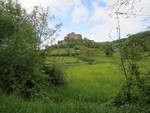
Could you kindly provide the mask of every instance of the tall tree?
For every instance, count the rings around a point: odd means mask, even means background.
[[[109,43],[108,41],[105,46],[103,48],[104,52],[107,57],[110,56],[112,56],[114,51],[113,48],[114,47],[110,44]]]
[[[37,6],[36,5],[30,15],[30,20],[35,29],[36,33],[37,33],[38,43],[39,49],[41,45],[42,44],[46,41],[50,41],[50,44],[48,45],[52,44],[55,39],[53,36],[59,31],[62,26],[62,23],[59,23],[55,25],[52,28],[52,26],[50,27],[49,23],[53,18],[54,20],[54,15],[50,15],[49,13],[49,9],[48,7],[45,11],[42,7]]]
[[[29,98],[37,95],[41,89],[42,92],[41,83],[42,79],[44,76],[43,77],[43,72],[41,69],[41,60],[39,55],[39,51],[37,49],[37,43],[38,43],[36,31],[34,27],[31,23],[28,15],[25,10],[21,8],[20,4],[16,3],[18,2],[13,2],[10,0],[6,1],[0,1],[0,28],[4,28],[0,32],[1,45],[0,50],[0,86],[5,92],[10,93],[16,91],[26,98]]]

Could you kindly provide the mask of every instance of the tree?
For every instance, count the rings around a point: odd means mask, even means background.
[[[15,29],[14,30],[15,26],[14,24],[15,24],[11,16],[11,14],[10,16],[7,12],[3,11],[0,7],[0,30],[1,28],[0,33],[0,46],[4,45],[5,41],[7,40],[8,36],[12,35]]]
[[[121,39],[121,32],[120,21],[119,17],[120,13],[116,13],[117,17],[116,18],[118,22],[117,30],[118,40],[118,44],[120,56],[120,62],[119,66],[125,77],[125,82],[122,88],[122,89],[116,97],[115,96],[114,102],[116,106],[119,106],[130,103],[136,104],[134,103],[141,105],[145,105],[149,104],[150,99],[149,101],[148,95],[150,92],[148,91],[150,88],[149,70],[143,74],[142,75],[139,69],[138,62],[142,57],[141,57],[144,51],[141,45],[138,40],[133,39],[135,38],[130,38],[128,42],[126,43],[124,43]],[[136,39],[138,39],[137,37]]]
[[[41,62],[41,59],[39,55],[39,51],[37,49],[37,42],[38,42],[36,33],[34,28],[30,21],[29,17],[25,10],[21,8],[20,4],[16,3],[18,2],[13,2],[10,0],[6,1],[1,1],[0,4],[0,12],[1,10],[0,17],[0,28],[4,28],[4,32],[0,31],[1,46],[0,49],[0,86],[2,90],[8,93],[16,92],[20,94],[24,97],[29,98],[34,97],[39,95],[43,88],[41,88],[43,83],[42,82],[44,79]]]
[[[53,18],[54,20],[54,15],[49,15],[49,9],[48,7],[45,11],[42,7],[36,6],[35,6],[33,10],[29,16],[30,16],[30,21],[31,23],[34,27],[35,31],[37,35],[38,40],[38,44],[37,44],[40,50],[40,46],[47,41],[51,41],[50,42],[49,46],[50,45],[54,42],[55,38],[53,38],[54,34],[58,34],[56,33],[59,32],[61,27],[62,27],[62,23],[59,23],[50,28],[49,25],[50,27],[49,23]]]
[[[104,49],[104,52],[107,57],[110,56],[112,56],[114,51],[112,45],[111,45],[107,42],[103,49]]]
[[[52,83],[57,80],[57,84],[62,83],[64,82],[63,75],[63,71],[53,65],[47,67],[45,63],[44,65],[43,59],[43,56],[45,56],[45,51],[41,50],[40,51],[41,45],[41,43],[43,43],[51,38],[59,29],[61,25],[62,24],[57,24],[54,28],[54,29],[49,28],[49,13],[41,8],[39,7],[35,7],[35,8],[31,14],[26,13],[26,9],[25,11],[18,2],[14,2],[11,0],[1,0],[0,3],[0,28],[2,29],[0,32],[0,88],[5,92],[9,94],[14,92],[28,99],[30,98],[45,97],[46,90],[43,90],[48,87],[49,83]],[[52,80],[47,80],[47,79],[51,79]]]

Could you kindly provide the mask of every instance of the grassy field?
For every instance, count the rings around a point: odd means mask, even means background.
[[[122,80],[122,76],[118,74],[114,74],[116,73],[116,69],[117,67],[112,64],[96,64],[94,65],[83,65],[69,66],[67,70],[67,74],[66,78],[68,82],[68,83],[62,86],[57,87],[53,87],[53,88],[49,90],[49,98],[45,99],[46,100],[34,101],[25,101],[18,97],[14,95],[6,96],[2,93],[1,92],[0,98],[1,102],[0,111],[2,113],[98,113],[101,109],[101,104],[109,101],[111,98],[113,96],[118,92],[121,87]],[[111,69],[113,71],[108,71]]]
[[[65,56],[66,57],[62,56],[51,56],[45,59],[47,60],[45,61],[47,65],[48,64],[55,61],[61,63],[67,64],[74,63],[83,63],[83,61],[77,58],[73,57]]]
[[[47,56],[45,63],[48,64],[52,62],[56,62],[55,61],[60,63],[69,64],[75,64],[76,66],[77,62],[79,64],[83,64],[88,63],[82,60],[77,57],[65,56],[49,56],[48,58]],[[117,56],[119,56],[118,53],[116,53],[112,56],[110,57],[106,57],[103,52],[100,52],[100,54],[98,56],[94,57],[95,56],[91,57],[87,57],[95,60],[94,61],[93,63],[113,63],[118,62],[119,57]]]
[[[110,106],[109,104],[114,96],[118,93],[121,88],[123,81],[124,83],[124,78],[121,74],[116,64],[113,59],[114,58],[109,57],[105,57],[97,58],[96,61],[105,61],[103,62],[95,63],[91,65],[87,64],[82,61],[76,58],[72,57],[59,57],[59,59],[63,59],[64,64],[71,62],[76,64],[72,65],[66,65],[66,71],[67,75],[65,77],[68,83],[61,86],[54,86],[49,88],[48,93],[48,97],[43,100],[29,101],[24,100],[14,94],[8,96],[1,92],[0,93],[0,113],[132,113],[132,110],[134,110],[134,113],[138,113],[137,109],[135,109],[135,111],[133,106],[126,106],[122,108],[117,108],[113,106]],[[146,64],[146,66],[150,66],[149,62],[143,61],[139,63],[141,66]],[[51,58],[47,58],[47,63],[51,62]],[[142,70],[146,69],[143,66]],[[74,63],[77,61],[78,60],[78,63]]]

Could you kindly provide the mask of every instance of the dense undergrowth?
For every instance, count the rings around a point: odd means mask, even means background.
[[[149,113],[149,106],[144,106],[144,108],[142,108],[138,105],[127,104],[127,105],[122,106],[119,108],[117,108],[113,106],[105,104],[89,103],[81,101],[76,101],[72,100],[64,101],[60,103],[56,103],[52,101],[48,100],[38,101],[25,101],[21,98],[15,95],[11,95],[7,96],[2,93],[0,93],[1,106],[0,107],[0,113]]]

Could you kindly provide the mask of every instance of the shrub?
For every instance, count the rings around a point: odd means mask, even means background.
[[[82,56],[77,57],[81,60],[82,60],[86,62],[91,62],[89,63],[96,61],[93,59],[88,57]]]
[[[126,104],[138,104],[142,106],[140,107],[147,105],[149,105],[150,103],[150,97],[149,99],[150,91],[150,72],[149,72],[141,77],[139,76],[138,78],[133,76],[130,76],[128,79],[128,83],[129,84],[125,83],[124,84],[121,91],[120,91],[114,99],[113,102],[115,106],[119,107]],[[130,86],[130,90],[129,92],[129,88]]]
[[[57,64],[52,64],[48,66],[44,66],[44,70],[46,75],[47,75],[47,80],[49,84],[57,85],[64,84],[66,82],[65,78],[65,74],[66,74],[63,69],[63,65],[62,67],[61,64],[59,64],[55,63]]]

